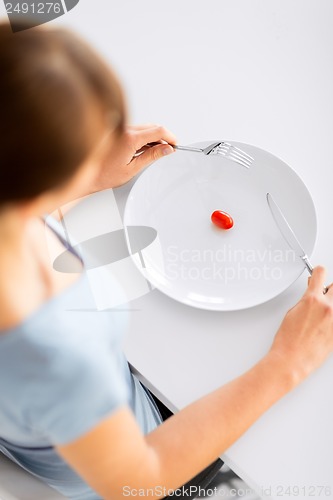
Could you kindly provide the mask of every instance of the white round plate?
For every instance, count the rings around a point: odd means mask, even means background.
[[[155,240],[147,246],[132,241],[127,231],[127,243],[134,262],[148,281],[162,292],[178,301],[191,306],[211,310],[228,311],[244,309],[263,303],[280,294],[296,280],[304,270],[304,265],[285,241],[276,225],[267,203],[266,195],[269,191],[284,214],[306,252],[311,255],[316,240],[316,218],[314,205],[307,189],[296,173],[280,159],[265,151],[250,145],[231,142],[254,158],[253,165],[248,169],[222,156],[180,151],[160,160],[148,168],[138,179],[132,189],[127,202],[124,219],[125,232],[127,227],[137,226],[155,229]],[[223,210],[232,216],[235,225],[229,230],[219,229],[211,223],[211,213],[216,210]],[[194,145],[201,147],[208,146],[212,141]]]

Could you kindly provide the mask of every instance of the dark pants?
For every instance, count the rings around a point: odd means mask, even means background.
[[[209,485],[219,471],[223,465],[223,461],[219,458],[181,487],[174,491],[174,495],[166,496],[165,499],[193,499],[198,496],[199,492],[199,488],[203,489]],[[145,387],[145,390],[151,395],[155,402],[161,414],[163,421],[164,421],[174,414],[159,400]]]

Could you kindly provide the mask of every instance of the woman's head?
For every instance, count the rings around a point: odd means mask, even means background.
[[[70,32],[60,29],[36,28],[13,34],[8,24],[0,23],[0,207],[8,203],[28,201],[48,191],[64,186],[79,170],[81,166],[98,145],[107,130],[114,130],[115,135],[123,133],[125,114],[123,97],[119,84],[110,70],[88,46]]]

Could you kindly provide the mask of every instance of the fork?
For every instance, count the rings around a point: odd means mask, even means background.
[[[204,148],[200,148],[196,147],[188,146],[175,145],[171,144],[172,147],[179,150],[203,153],[207,155],[212,154],[221,155],[241,165],[246,168],[250,168],[250,167],[254,160],[254,158],[249,155],[239,148],[227,142],[223,141],[218,141],[220,142],[215,142]],[[151,147],[162,143],[158,142],[147,143],[147,146]]]

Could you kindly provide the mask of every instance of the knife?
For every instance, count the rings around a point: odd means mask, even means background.
[[[282,235],[290,247],[303,262],[304,262],[305,266],[309,272],[310,276],[312,275],[313,268],[306,253],[304,249],[298,240],[295,233],[291,228],[288,222],[277,203],[274,201],[273,197],[269,192],[266,195],[267,202],[274,220]],[[325,286],[323,290],[323,294],[327,293],[329,288],[328,286]]]
[[[310,275],[312,276],[313,268],[305,251],[301,245],[294,232],[280,208],[275,201],[270,193],[267,193],[266,196],[267,202],[274,220],[281,234],[287,243],[296,254],[304,263]],[[327,292],[329,287],[324,287],[323,292],[325,295]]]
[[[310,275],[312,276],[313,268],[305,251],[301,245],[295,234],[281,210],[275,201],[270,193],[266,193],[267,202],[274,220],[283,237],[287,243],[295,252],[301,259],[305,265]]]

